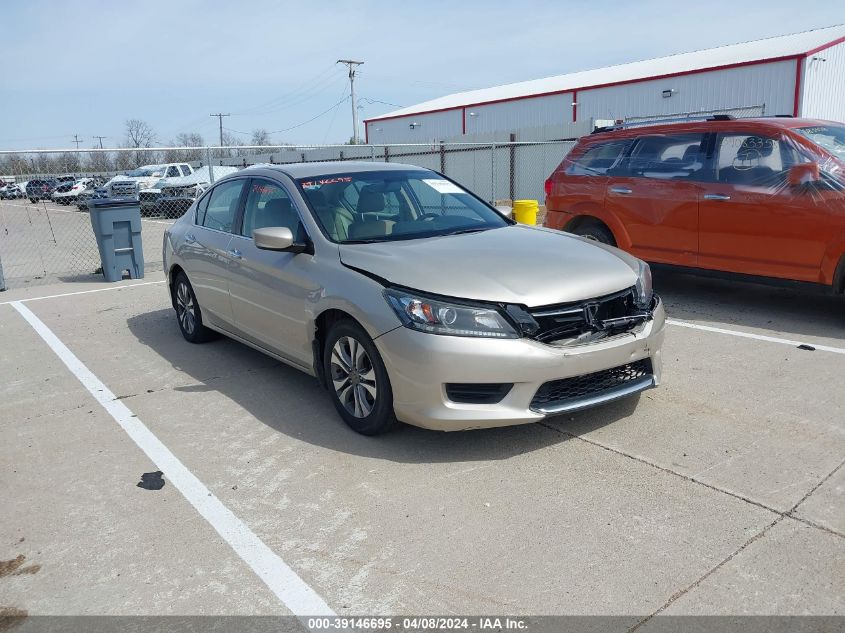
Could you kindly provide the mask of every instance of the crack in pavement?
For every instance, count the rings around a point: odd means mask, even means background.
[[[555,427],[541,421],[537,424],[573,439],[579,440],[596,447],[624,457],[695,484],[734,498],[773,513],[782,518],[789,518],[841,538],[845,538],[845,534],[794,514],[798,507],[845,464],[845,460],[819,481],[810,491],[788,510],[782,511],[745,496],[702,481],[658,464],[584,437]]]
[[[786,518],[794,520],[838,537],[845,538],[845,534],[839,532],[798,516],[794,514],[802,503],[803,503],[838,471],[845,465],[845,459],[840,463],[814,486],[797,502],[788,510],[783,512],[738,494],[720,488],[619,450],[555,427],[543,422],[537,422],[542,426],[566,436],[627,458],[701,486],[737,499],[754,506],[764,509],[777,515],[774,520],[748,539],[738,548],[692,583],[672,594],[663,605],[629,629],[626,633],[632,633],[661,613],[683,596],[698,587],[707,579],[723,567],[752,544],[760,539],[775,526]]]

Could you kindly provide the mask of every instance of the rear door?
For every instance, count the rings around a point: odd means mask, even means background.
[[[620,220],[629,235],[632,253],[648,261],[688,266],[696,266],[698,244],[699,200],[703,181],[706,176],[706,134],[702,133],[647,134],[637,139],[628,156],[617,169],[611,172],[606,187],[605,208]]]
[[[564,229],[573,217],[579,215],[599,215],[603,207],[608,172],[617,167],[633,140],[610,140],[591,144],[584,149],[573,149],[573,155],[564,160],[559,169],[551,178],[551,189],[546,201],[547,209],[546,226],[557,229]]]
[[[237,179],[222,182],[214,187],[199,203],[194,224],[187,232],[182,256],[189,279],[193,287],[204,318],[225,329],[231,329],[234,321],[229,292],[229,278],[232,255],[230,248],[232,233],[242,200],[247,179]]]
[[[717,136],[714,151],[715,178],[703,191],[701,206],[700,250],[699,263],[701,267],[741,273],[817,282],[827,242],[834,227],[827,193],[800,187],[791,187],[786,180],[789,167],[803,160],[790,139],[777,133],[749,132],[721,133]]]

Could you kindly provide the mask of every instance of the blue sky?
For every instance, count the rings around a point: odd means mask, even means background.
[[[134,117],[149,122],[163,145],[181,132],[199,132],[208,143],[217,143],[217,120],[208,113],[230,112],[223,125],[245,142],[254,128],[267,128],[275,142],[316,143],[345,142],[351,135],[351,108],[348,100],[332,108],[349,94],[345,68],[334,63],[339,57],[365,60],[355,84],[365,118],[457,91],[541,77],[844,23],[845,3],[816,0],[669,2],[492,1],[322,2],[183,0],[106,1],[102,0],[3,0],[3,32],[0,53],[6,72],[0,99],[0,149],[71,148],[74,133],[80,135],[86,148],[94,145],[93,135],[106,135],[105,145],[115,147],[124,141],[124,120]]]

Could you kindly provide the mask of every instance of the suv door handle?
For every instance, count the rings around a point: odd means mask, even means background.
[[[231,249],[227,252],[232,258],[237,259],[242,259],[242,254],[239,250],[235,249]]]
[[[610,188],[610,191],[614,193],[627,195],[632,193],[632,189],[625,187],[616,186]]]
[[[730,195],[718,194],[704,194],[703,197],[706,200],[726,201],[731,199]]]
[[[196,237],[192,234],[185,234],[184,237],[184,241],[187,243],[192,244],[196,242]]]

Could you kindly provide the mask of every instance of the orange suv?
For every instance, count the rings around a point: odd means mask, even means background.
[[[546,182],[546,227],[563,230],[624,249],[645,260],[672,265],[820,284],[845,293],[845,123],[793,118],[734,119],[726,115],[696,122],[667,123],[624,129],[600,129],[580,140]]]

